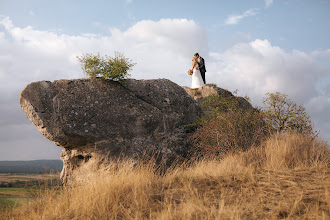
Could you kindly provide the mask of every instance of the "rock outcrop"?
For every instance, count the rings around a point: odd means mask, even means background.
[[[200,104],[203,99],[211,95],[219,95],[223,97],[233,97],[238,99],[242,108],[252,108],[251,104],[242,98],[234,97],[232,93],[212,85],[205,85],[197,89],[182,87],[166,79],[150,80],[139,80],[129,79],[122,83],[97,79],[76,79],[74,80],[60,80],[52,82],[46,81],[33,82],[25,87],[20,94],[20,103],[23,110],[30,120],[45,137],[62,147],[61,158],[63,162],[63,169],[61,173],[61,178],[64,184],[67,184],[74,170],[78,170],[83,165],[98,166],[98,162],[105,163],[121,156],[137,161],[146,157],[157,155],[158,163],[164,162],[168,165],[175,161],[185,160],[190,152],[191,146],[187,138],[190,130],[188,125],[194,123],[196,118],[203,115]]]
[[[42,134],[50,140],[63,148],[61,155],[64,164],[61,177],[65,184],[73,170],[92,159],[97,158],[101,161],[107,158],[117,157],[122,154],[133,159],[140,159],[146,152],[159,155],[160,160],[171,162],[185,158],[189,152],[189,144],[187,140],[188,131],[185,126],[194,122],[196,117],[202,115],[202,110],[196,101],[180,86],[166,79],[152,80],[136,80],[130,79],[121,84],[117,82],[98,79],[78,79],[74,80],[60,80],[52,82],[46,81],[35,82],[28,85],[23,89],[20,95],[20,104],[26,115]]]
[[[240,108],[247,109],[254,109],[252,105],[245,99],[243,97],[239,97],[235,96],[229,91],[218,87],[212,84],[206,84],[199,88],[194,89],[187,87],[183,87],[188,94],[195,100],[200,104],[201,104],[202,100],[212,95],[216,95],[227,98],[231,97],[237,99],[239,104]]]

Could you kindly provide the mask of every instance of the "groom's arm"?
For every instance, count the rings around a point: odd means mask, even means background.
[[[201,56],[200,58],[200,63],[199,67],[200,69],[204,69],[205,67],[204,60]]]

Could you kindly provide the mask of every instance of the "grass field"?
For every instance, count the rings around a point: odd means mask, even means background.
[[[330,152],[327,144],[309,137],[294,135],[274,135],[259,146],[248,151],[228,155],[223,159],[202,160],[178,166],[160,175],[157,169],[153,168],[153,162],[136,166],[128,161],[114,163],[108,167],[94,171],[86,169],[81,169],[79,174],[80,178],[66,191],[46,190],[40,198],[30,203],[9,210],[0,214],[0,219],[325,219],[330,219]]]
[[[43,192],[50,186],[58,185],[59,181],[59,173],[53,174],[8,174],[0,173],[0,181],[1,185],[0,190],[0,210],[2,210],[10,208],[24,204],[30,201],[32,201],[36,198],[40,197]]]
[[[36,190],[32,190],[23,188],[15,188],[11,187],[9,188],[0,188],[0,208],[3,209],[9,208],[15,206],[20,205],[27,202],[32,200],[35,196],[36,194]]]
[[[59,174],[58,173],[50,174],[14,174],[0,173],[0,182],[8,182],[23,181],[21,182],[33,181],[48,180],[54,178],[54,179],[59,178]]]

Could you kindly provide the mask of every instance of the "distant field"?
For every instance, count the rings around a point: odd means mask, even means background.
[[[22,175],[14,174],[4,174],[0,173],[0,210],[9,208],[31,201],[36,198],[40,197],[44,190],[61,185],[60,184],[59,173],[49,174],[20,174]]]
[[[37,174],[44,173],[48,173],[52,171],[57,172],[62,170],[63,164],[61,160],[33,160],[31,161],[0,161],[0,173],[30,173],[28,174],[35,173],[39,173]]]
[[[10,187],[11,188],[0,188],[0,209],[8,208],[12,207],[16,205],[19,205],[33,199],[35,196],[36,198],[36,189],[15,188],[14,188]]]
[[[61,160],[35,160],[33,161],[0,161],[0,210],[11,208],[18,205],[31,201],[36,198],[40,197],[46,188],[47,189],[60,186],[59,173],[61,171],[63,164]]]
[[[12,174],[0,173],[0,182],[11,182],[20,181],[24,182],[36,180],[48,180],[54,178],[59,178],[59,173],[49,174]]]

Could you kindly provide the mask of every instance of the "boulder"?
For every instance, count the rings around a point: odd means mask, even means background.
[[[197,117],[202,115],[202,110],[196,101],[180,86],[166,79],[148,80],[139,80],[129,79],[122,83],[97,79],[76,79],[74,80],[58,80],[53,82],[45,81],[34,82],[26,86],[20,93],[20,104],[26,115],[42,134],[57,145],[63,147],[61,158],[63,162],[63,169],[61,173],[62,181],[66,184],[73,171],[82,165],[96,158],[99,161],[124,155],[138,161],[144,155],[157,154],[160,161],[165,161],[169,164],[176,160],[183,160],[189,153],[190,146],[187,137],[190,131],[184,126],[194,122]]]

